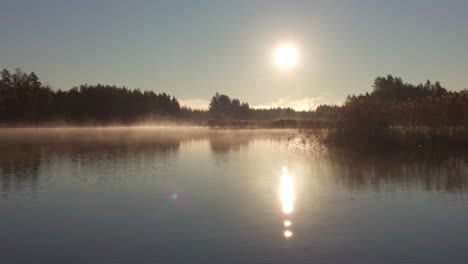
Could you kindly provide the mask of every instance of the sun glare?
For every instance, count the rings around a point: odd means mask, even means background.
[[[290,69],[297,65],[299,56],[297,48],[292,45],[288,44],[284,44],[277,47],[274,53],[274,61],[277,67],[281,69]]]
[[[288,168],[285,166],[283,166],[283,173],[280,179],[280,184],[279,193],[281,204],[283,214],[286,218],[283,223],[284,227],[284,238],[288,238],[292,237],[293,233],[290,229],[292,225],[292,221],[290,219],[291,215],[294,210],[294,206],[295,194],[293,179],[288,173]]]
[[[294,208],[294,200],[295,198],[294,185],[290,176],[286,174],[283,174],[281,178],[280,189],[280,198],[282,206],[282,210],[284,214],[290,214],[293,212]]]

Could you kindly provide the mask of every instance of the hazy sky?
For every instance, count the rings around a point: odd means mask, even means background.
[[[91,84],[100,83],[121,85],[159,92],[166,92],[192,104],[204,104],[217,90],[255,105],[282,105],[303,106],[307,104],[342,102],[348,94],[370,91],[372,82],[376,76],[390,74],[402,77],[406,81],[418,83],[427,79],[438,80],[448,89],[457,90],[468,88],[468,1],[403,0],[283,1],[224,0],[208,1],[195,0],[175,1],[63,0],[0,1],[0,68],[12,69],[19,67],[27,72],[34,71],[46,83],[57,89],[66,89],[85,83]],[[284,42],[296,44],[300,54],[300,64],[292,71],[281,71],[274,66],[272,55],[275,47]]]

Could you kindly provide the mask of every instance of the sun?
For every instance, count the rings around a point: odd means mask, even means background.
[[[298,51],[296,47],[290,44],[284,44],[279,46],[275,49],[274,56],[274,61],[277,67],[281,69],[286,69],[284,70],[290,69],[296,66],[298,62],[298,58],[299,56]]]

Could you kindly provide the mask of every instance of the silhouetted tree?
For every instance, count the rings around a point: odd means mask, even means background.
[[[428,96],[439,96],[447,94],[447,90],[441,86],[439,82],[433,84],[428,80],[425,85],[420,84],[416,86],[408,83],[404,83],[401,78],[397,78],[392,76],[391,74],[386,77],[377,77],[374,82],[373,87],[374,89],[371,95],[376,97],[385,102],[401,102],[407,100],[411,100],[417,98]]]
[[[250,108],[247,103],[242,103],[237,99],[232,99],[228,96],[223,94],[216,93],[212,98],[209,107],[209,111],[214,119],[218,120],[233,119],[238,119],[236,120],[244,119],[244,120],[249,118],[249,112]]]

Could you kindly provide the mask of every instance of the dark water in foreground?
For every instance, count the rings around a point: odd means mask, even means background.
[[[394,157],[362,157],[350,154],[326,152],[295,137],[295,131],[211,131],[200,129],[113,128],[109,129],[84,129],[0,130],[0,263],[468,263],[468,171],[466,159],[454,157],[441,159]]]

